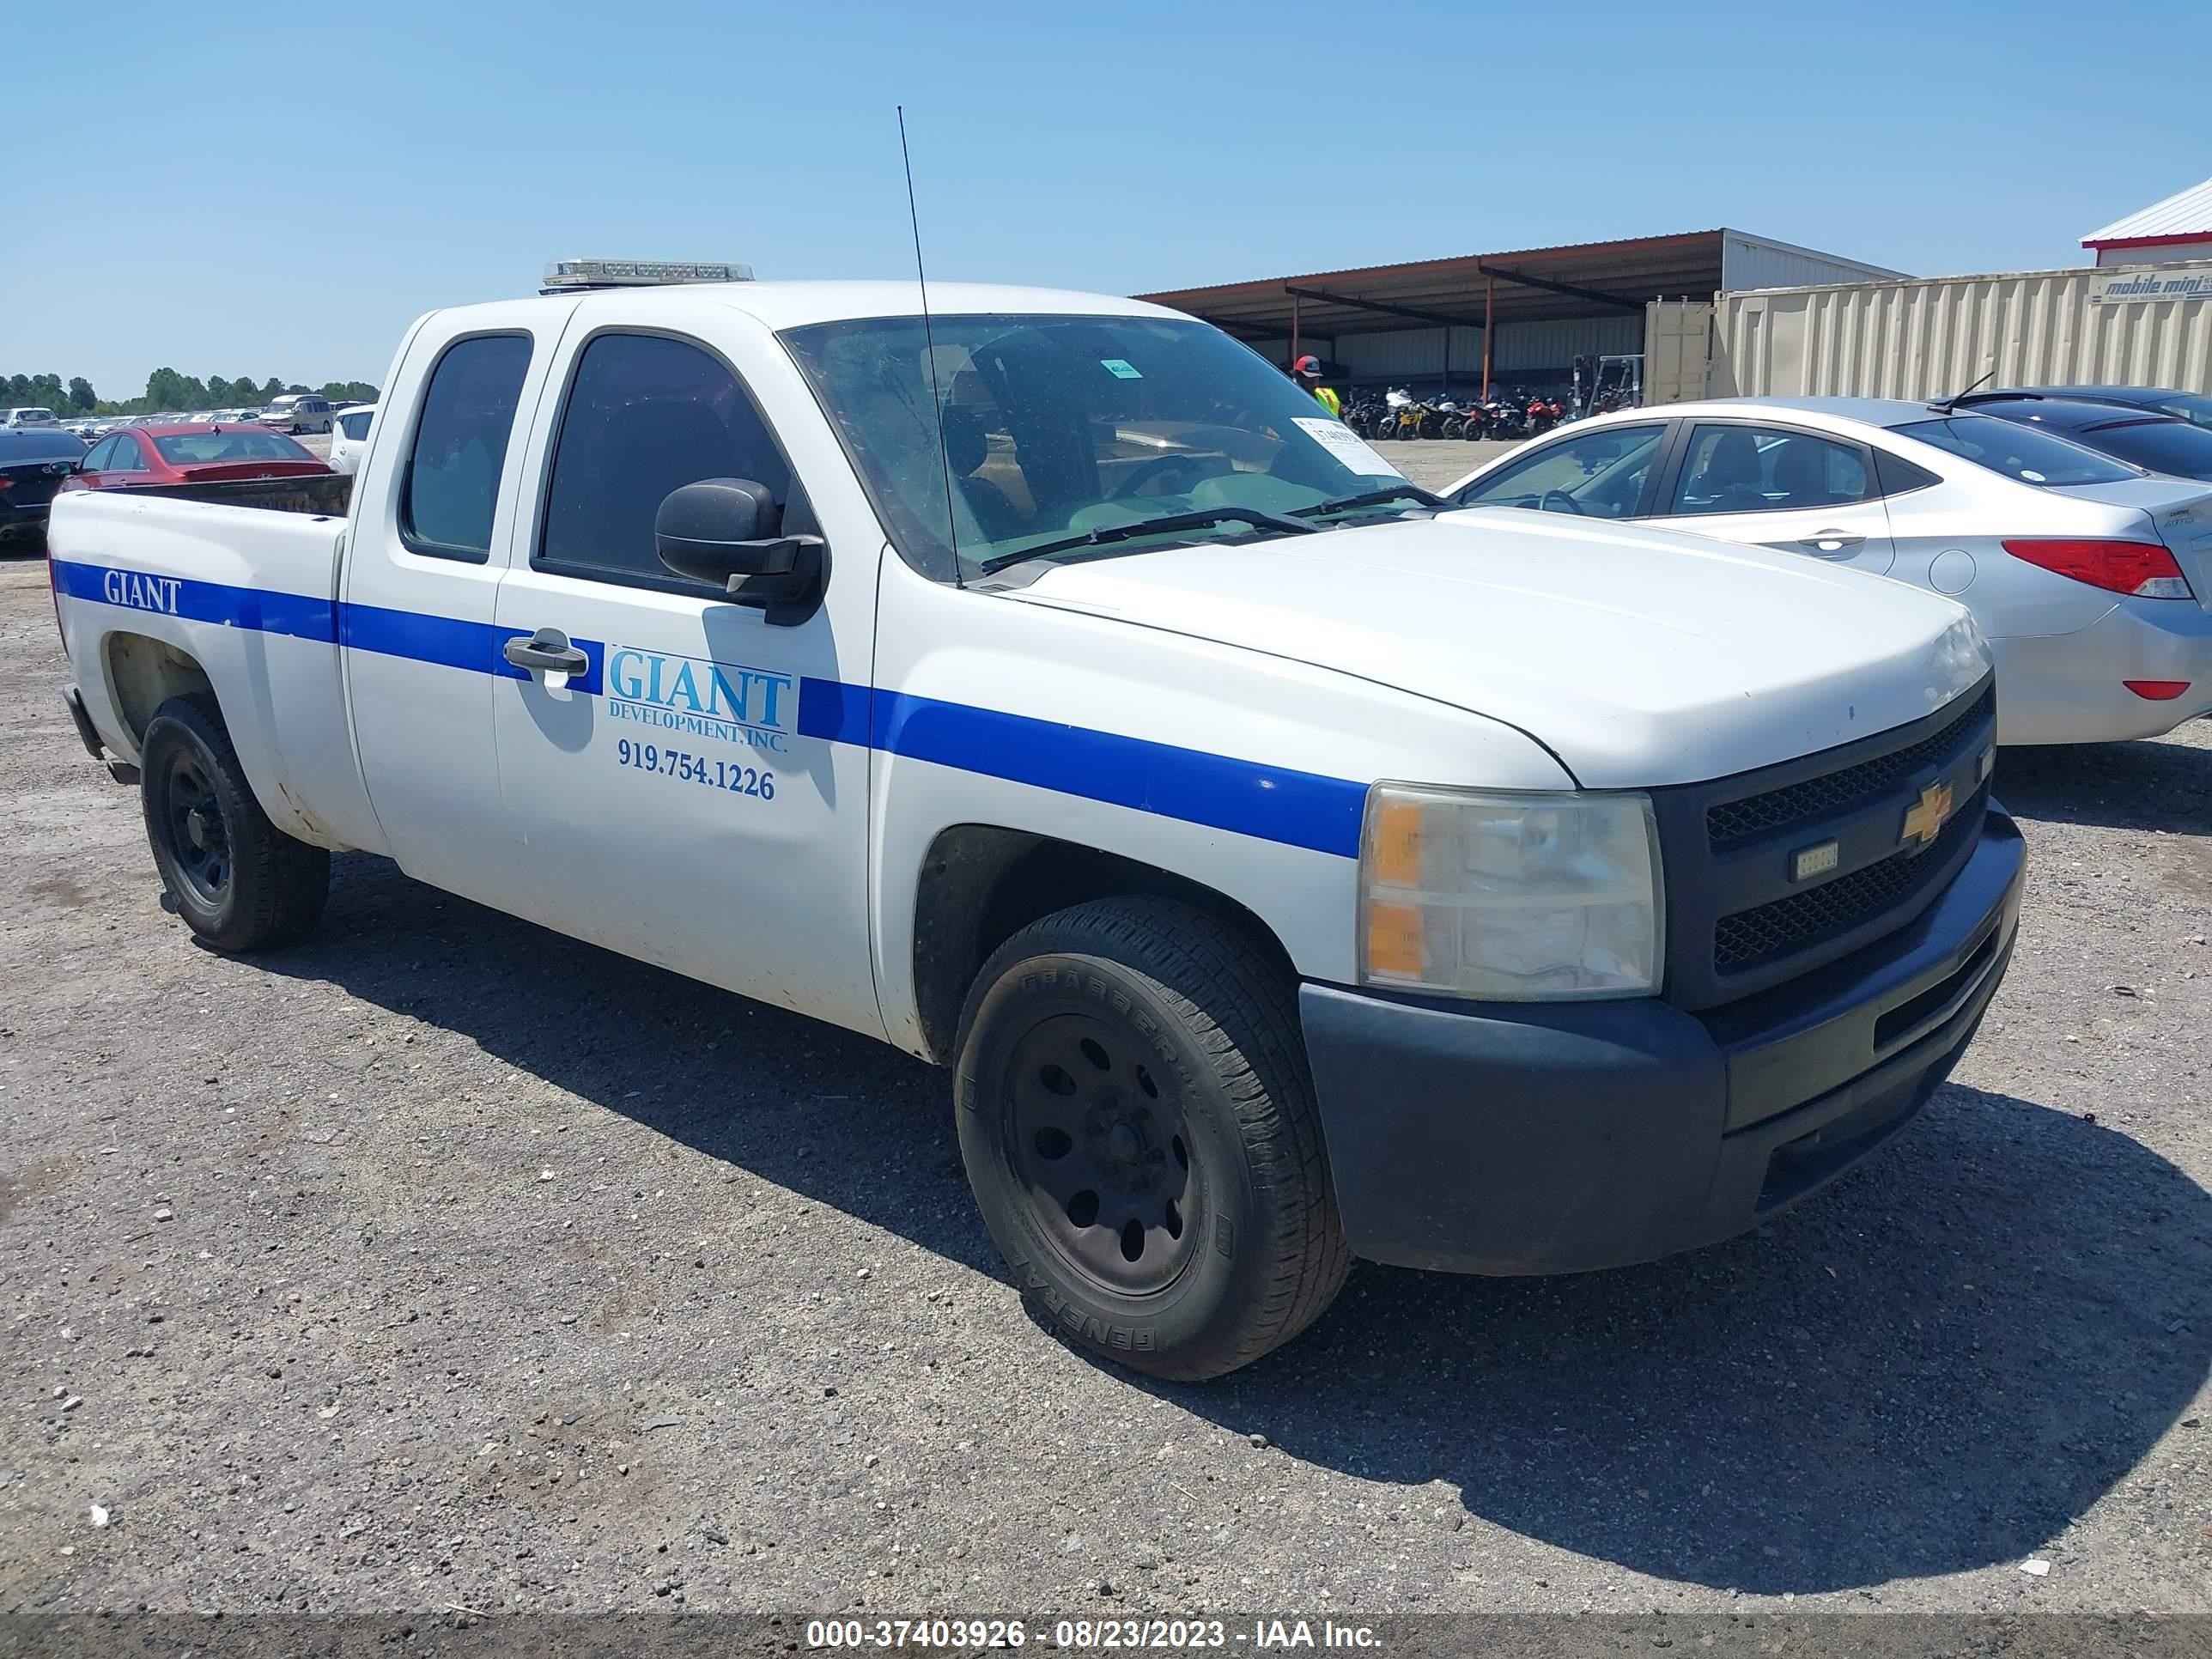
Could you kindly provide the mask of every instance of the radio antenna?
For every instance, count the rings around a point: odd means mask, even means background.
[[[959,561],[957,523],[944,417],[944,406],[939,388],[938,372],[909,155],[902,104],[896,106],[914,243],[937,443],[939,453],[956,586],[965,588]]]

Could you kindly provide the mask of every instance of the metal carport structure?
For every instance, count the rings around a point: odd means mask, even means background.
[[[1139,296],[1210,321],[1285,364],[1305,351],[1327,359],[1337,377],[1358,382],[1399,374],[1473,376],[1477,365],[1456,361],[1467,331],[1479,333],[1480,387],[1487,397],[1494,367],[1533,368],[1534,363],[1499,364],[1498,346],[1519,331],[1537,355],[1552,339],[1565,367],[1567,343],[1581,339],[1642,350],[1646,308],[1654,300],[1689,299],[1708,302],[1720,289],[1791,283],[1856,282],[1897,272],[1724,228],[1540,248],[1451,257],[1147,294]],[[1398,339],[1385,349],[1375,342],[1426,332],[1429,340]],[[1365,357],[1344,349],[1349,340],[1368,348]],[[1364,372],[1364,363],[1383,363],[1379,374]],[[1410,368],[1425,356],[1429,368]],[[1599,325],[1582,331],[1565,325]]]

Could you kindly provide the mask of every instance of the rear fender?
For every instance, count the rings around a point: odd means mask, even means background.
[[[58,615],[87,712],[105,745],[127,764],[137,764],[147,723],[167,697],[204,690],[215,696],[249,783],[271,822],[294,837],[326,847],[377,849],[377,835],[351,749],[340,681],[331,591],[343,521],[198,503],[82,491],[58,502],[51,538]]]

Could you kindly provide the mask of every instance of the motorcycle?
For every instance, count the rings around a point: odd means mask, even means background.
[[[1401,389],[1390,393],[1389,425],[1385,435],[1397,441],[1412,441],[1420,437],[1422,425],[1429,412],[1429,405]]]
[[[1483,436],[1492,441],[1515,441],[1528,435],[1528,416],[1525,406],[1509,398],[1494,398],[1483,406],[1484,423]]]
[[[1370,439],[1381,435],[1387,415],[1387,406],[1382,398],[1371,392],[1361,393],[1345,410],[1343,418],[1346,425],[1359,436]]]
[[[1453,428],[1455,423],[1463,424],[1460,405],[1448,396],[1441,395],[1425,405],[1425,411],[1415,435],[1427,439],[1444,439],[1454,435]]]

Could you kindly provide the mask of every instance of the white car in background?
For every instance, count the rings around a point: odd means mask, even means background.
[[[1882,574],[1954,599],[1972,611],[1998,665],[1999,742],[2015,745],[2154,738],[2212,709],[2212,492],[2203,483],[2158,477],[2033,428],[1975,414],[1966,406],[1875,399],[1723,399],[1625,410],[1574,423],[1476,471],[1442,493],[1456,506],[1525,508],[1684,530]]]
[[[275,398],[256,413],[254,417],[259,423],[295,436],[307,433],[329,432],[331,428],[332,404],[316,394],[284,394]]]
[[[342,406],[333,415],[328,464],[337,471],[350,474],[357,472],[368,446],[368,438],[378,405],[374,404]]]

